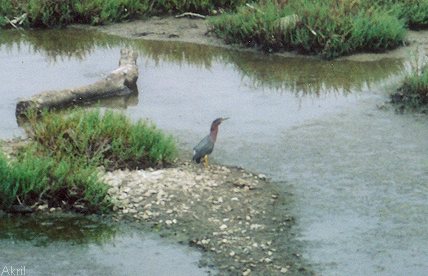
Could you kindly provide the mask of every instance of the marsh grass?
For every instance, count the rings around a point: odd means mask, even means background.
[[[149,12],[153,14],[178,13],[189,11],[196,12],[204,14],[211,14],[215,10],[221,9],[232,10],[241,5],[245,4],[248,1],[242,0],[185,0],[187,1],[179,0],[160,0],[156,1],[153,1],[152,9]]]
[[[27,27],[52,27],[63,26],[74,23],[98,24],[102,24],[121,21],[148,16],[166,14],[174,14],[184,12],[196,12],[204,14],[209,14],[219,9],[233,9],[240,5],[244,4],[245,0],[161,0],[157,1],[149,0],[46,0],[0,0],[0,26],[4,26],[8,24],[6,17],[10,19],[26,13],[27,15],[23,25]]]
[[[385,8],[390,10],[394,10],[397,16],[401,19],[403,19],[407,26],[413,29],[419,29],[428,27],[428,0],[376,0],[372,2]]]
[[[400,110],[409,109],[416,110],[420,110],[424,112],[428,112],[428,65],[425,65],[420,72],[414,71],[408,76],[406,77],[396,93],[394,93],[391,97],[392,102],[398,106]]]
[[[32,114],[28,116],[30,126],[34,140],[49,152],[62,156],[86,157],[88,164],[102,165],[109,169],[134,169],[152,167],[161,167],[170,163],[175,156],[176,152],[175,144],[172,137],[164,134],[152,124],[142,120],[132,124],[130,119],[121,113],[108,110],[103,113],[99,109],[91,110],[85,110],[77,108],[70,112],[64,113],[44,112],[39,118]]]
[[[406,21],[409,27],[413,29],[420,29],[428,27],[428,0],[410,0],[400,4],[400,9],[402,16]]]
[[[111,22],[118,22],[134,18],[142,15],[148,12],[149,8],[149,1],[131,0],[103,0],[81,1],[77,1],[73,0],[69,8],[73,14],[73,21],[76,23],[103,24]]]
[[[249,47],[258,47],[263,49],[266,51],[274,51],[286,47],[286,44],[284,40],[284,34],[276,24],[278,20],[292,13],[290,9],[279,9],[275,3],[269,1],[265,4],[252,6],[243,6],[239,8],[236,13],[227,13],[218,17],[212,18],[209,23],[211,24],[213,32],[218,36],[224,39],[226,43],[239,43]]]
[[[30,206],[41,201],[48,203],[50,207],[61,207],[65,209],[75,209],[79,207],[78,211],[91,212],[102,212],[108,210],[110,206],[109,200],[106,196],[108,187],[103,183],[97,180],[96,168],[92,166],[85,166],[85,162],[79,161],[73,158],[65,158],[58,160],[51,156],[41,155],[34,145],[30,145],[21,151],[16,160],[8,161],[2,154],[0,157],[0,175],[2,183],[0,187],[1,208],[6,209],[11,205],[21,203]]]
[[[391,101],[396,107],[396,110],[401,112],[406,111],[414,111],[428,113],[428,54],[425,50],[418,47],[411,54],[409,63],[410,67],[407,75],[400,84],[399,88],[390,95]]]
[[[75,109],[67,113],[43,112],[39,114],[32,112],[27,113],[28,121],[26,126],[33,141],[19,151],[15,158],[10,161],[0,154],[0,191],[1,207],[6,210],[13,204],[23,203],[28,206],[32,205],[41,201],[47,202],[51,207],[56,206],[88,212],[106,211],[111,205],[107,196],[108,187],[97,179],[97,167],[103,166],[108,170],[127,168],[131,169],[166,166],[175,158],[176,154],[175,144],[171,136],[165,135],[152,124],[141,120],[133,124],[124,114],[108,111]]]
[[[346,0],[338,1],[323,1],[306,0],[304,1],[293,1],[281,8],[273,1],[266,1],[262,4],[242,7],[238,9],[236,13],[230,13],[214,18],[210,22],[214,33],[229,43],[239,43],[248,46],[261,48],[267,51],[296,50],[302,53],[318,54],[326,58],[332,58],[360,51],[382,51],[393,48],[403,43],[405,33],[404,22],[397,17],[394,10],[387,10],[379,6],[373,6],[369,8],[363,2]],[[282,21],[289,21],[288,25],[284,26]]]
[[[0,24],[7,25],[5,17],[12,18],[26,13],[26,19],[23,23],[24,27],[54,27],[63,26],[74,23],[101,24],[120,21],[132,18],[144,13],[147,8],[148,1],[130,0],[93,0],[89,1],[75,0],[63,0],[59,1],[55,0],[16,0],[12,1],[8,0],[0,0]]]

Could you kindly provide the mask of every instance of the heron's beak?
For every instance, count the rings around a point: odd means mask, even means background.
[[[229,117],[225,117],[225,118],[220,119],[223,121],[230,119],[229,118]]]

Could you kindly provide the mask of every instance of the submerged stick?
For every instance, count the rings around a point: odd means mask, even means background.
[[[25,113],[29,108],[38,110],[58,108],[91,102],[100,99],[115,96],[121,96],[130,94],[134,91],[137,91],[137,87],[136,82],[138,78],[138,68],[136,63],[137,53],[129,49],[122,49],[118,68],[110,73],[107,77],[92,84],[76,88],[69,89],[48,91],[35,95],[28,99],[23,99],[19,100],[16,106],[16,117],[19,117]]]

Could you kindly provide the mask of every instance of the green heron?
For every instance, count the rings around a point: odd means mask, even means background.
[[[208,135],[199,142],[193,149],[193,156],[192,160],[196,162],[196,163],[200,163],[202,157],[204,160],[204,166],[208,168],[208,155],[212,153],[216,140],[218,132],[218,128],[221,123],[225,120],[230,119],[228,118],[217,118],[212,122],[210,130],[210,134]]]

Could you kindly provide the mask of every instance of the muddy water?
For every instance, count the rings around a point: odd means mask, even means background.
[[[377,108],[387,99],[387,91],[396,85],[408,64],[406,60],[387,58],[376,61],[322,61],[306,58],[283,58],[236,52],[189,44],[144,41],[140,42],[78,31],[51,31],[26,33],[6,32],[0,39],[0,61],[9,67],[0,74],[2,101],[0,108],[0,136],[7,138],[21,133],[14,120],[14,106],[18,97],[31,95],[42,90],[82,85],[93,81],[116,68],[120,49],[124,44],[135,48],[139,53],[140,77],[138,81],[139,95],[105,101],[100,104],[124,109],[133,118],[149,118],[162,128],[175,135],[186,156],[190,157],[191,148],[208,132],[210,123],[215,117],[228,116],[232,118],[221,126],[218,140],[212,159],[216,162],[242,166],[267,175],[292,196],[293,210],[297,220],[296,231],[303,245],[304,256],[321,275],[361,275],[378,274],[419,275],[428,270],[428,251],[424,245],[428,237],[428,203],[426,199],[428,191],[428,125],[426,117],[414,115],[397,115],[393,110]]]

